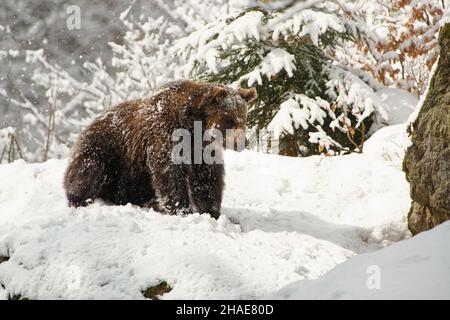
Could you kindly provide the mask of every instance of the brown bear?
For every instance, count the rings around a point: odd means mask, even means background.
[[[159,89],[152,97],[122,103],[106,111],[81,133],[73,149],[70,161],[64,177],[64,186],[69,205],[75,207],[87,205],[97,198],[113,204],[121,205],[129,203],[141,206],[151,206],[162,212],[171,214],[196,212],[209,214],[215,218],[219,218],[224,184],[224,168],[222,163],[201,163],[195,162],[178,164],[173,161],[172,152],[177,143],[172,136],[175,130],[182,129],[193,134],[194,126],[200,123],[202,134],[207,130],[213,128],[219,130],[225,138],[227,129],[245,129],[247,104],[257,96],[254,89],[235,89],[219,84],[199,83],[187,80],[180,80],[168,84]],[[201,149],[205,148],[209,142],[201,141]],[[188,157],[193,158],[193,149]],[[239,138],[235,134],[232,139]]]

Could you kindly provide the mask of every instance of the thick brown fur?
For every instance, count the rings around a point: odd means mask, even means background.
[[[121,103],[105,112],[81,133],[74,147],[71,159],[64,178],[64,186],[70,206],[86,206],[99,197],[109,203],[122,205],[129,203],[144,206],[151,204],[163,212],[171,214],[196,212],[209,213],[217,219],[220,214],[220,209],[224,184],[224,171],[223,164],[175,164],[171,159],[171,153],[176,142],[172,142],[172,132],[177,129],[185,129],[192,133],[194,121],[202,121],[202,130],[216,128],[224,132],[225,129],[245,129],[247,103],[255,98],[255,90],[243,89],[235,90],[222,85],[198,83],[187,80],[180,80],[166,85],[150,98]]]

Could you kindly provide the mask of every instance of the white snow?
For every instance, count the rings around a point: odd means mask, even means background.
[[[297,128],[301,125],[303,129],[307,129],[308,125],[307,121],[309,117],[309,111],[305,108],[300,108],[299,104],[294,98],[289,98],[289,99],[280,104],[280,110],[276,114],[268,126],[268,130],[274,134],[274,138],[277,139],[285,132],[292,134],[294,133],[294,127]]]
[[[319,126],[317,126],[317,132],[310,132],[309,135],[309,142],[318,144],[319,146],[324,147],[327,151],[331,152],[335,152],[332,150],[330,150],[330,147],[333,146],[341,147],[341,145],[328,136],[324,130]]]
[[[282,135],[287,133],[291,134],[301,126],[305,131],[310,126],[316,126],[317,132],[310,132],[310,143],[317,143],[327,149],[332,145],[340,147],[339,143],[333,140],[318,124],[323,125],[325,119],[328,115],[332,120],[328,126],[345,132],[349,129],[339,123],[344,123],[348,126],[352,125],[350,119],[346,117],[346,112],[351,112],[361,121],[371,113],[376,110],[375,124],[371,126],[370,133],[374,132],[384,126],[405,123],[414,111],[418,101],[416,97],[406,91],[394,88],[379,87],[375,92],[364,82],[357,77],[344,70],[336,68],[333,72],[338,75],[328,82],[331,87],[349,86],[347,91],[341,90],[338,96],[333,90],[329,92],[335,96],[337,104],[347,111],[338,116],[332,111],[329,103],[319,97],[311,98],[302,94],[296,94],[284,101],[270,123],[267,128],[273,135],[275,139],[279,139]],[[348,77],[352,77],[353,81],[348,81]],[[350,101],[354,106],[347,106]]]
[[[86,299],[143,298],[140,291],[165,279],[174,289],[165,295],[163,299],[219,299],[262,298],[295,281],[318,278],[339,264],[360,253],[371,252],[409,236],[405,219],[410,204],[409,187],[401,170],[404,142],[408,142],[404,125],[384,128],[366,142],[367,153],[335,157],[291,158],[245,151],[241,153],[226,152],[226,188],[222,209],[223,215],[217,222],[207,215],[165,216],[152,211],[131,206],[108,206],[99,201],[86,208],[67,208],[62,186],[62,178],[66,160],[51,160],[41,164],[27,164],[22,161],[0,166],[0,255],[9,256],[10,260],[0,264],[0,282],[6,289],[0,289],[0,299],[16,293],[32,299],[65,298]]]
[[[429,80],[427,84],[426,88],[424,92],[421,96],[419,101],[416,105],[416,107],[413,113],[411,113],[407,121],[408,126],[410,126],[412,130],[412,124],[417,118],[423,105],[425,102],[429,90],[431,86],[431,80],[434,75],[435,71],[436,72],[439,61],[439,57],[438,57],[433,65],[429,75]]]
[[[375,122],[382,122],[388,120],[388,114],[386,110],[386,105],[381,100],[381,99],[370,85],[362,80],[355,74],[343,68],[335,66],[330,69],[330,79],[327,84],[328,89],[327,93],[336,100],[337,106],[345,110],[350,108],[347,105],[351,106],[351,112],[357,119],[358,123],[354,126],[358,128],[362,121],[373,113],[375,113]]]
[[[298,34],[299,37],[309,36],[313,44],[318,45],[319,43],[319,36],[323,34],[331,29],[337,32],[342,33],[346,31],[345,25],[343,23],[336,15],[316,11],[307,9],[299,12],[291,19],[287,19],[285,23],[275,23],[280,21],[276,18],[274,20],[268,23],[274,27],[272,38],[277,41],[281,36],[285,36],[291,33]]]
[[[265,76],[269,79],[277,74],[284,69],[289,77],[293,77],[293,73],[296,69],[295,60],[295,56],[287,52],[285,49],[275,48],[270,51],[263,59],[258,67],[251,72],[243,76],[236,82],[239,83],[244,80],[248,79],[247,83],[250,88],[255,82],[262,86],[262,82],[263,84],[262,76]]]
[[[385,109],[388,115],[388,119],[387,123],[390,125],[394,125],[404,123],[408,118],[415,110],[418,103],[418,99],[413,95],[409,93],[404,90],[393,88],[384,88],[376,92],[381,101],[381,102],[385,104]]]
[[[276,294],[268,297],[282,299],[450,299],[450,245],[449,241],[450,229],[450,221],[436,227],[431,231],[422,233],[407,241],[403,241],[373,253],[359,255],[340,265],[319,279],[310,281],[299,281],[291,284],[282,289]]]
[[[445,8],[447,9],[445,10],[442,18],[440,22],[441,27],[442,26],[447,23],[450,23],[450,10],[449,8],[450,2],[449,0],[445,0],[446,4]]]

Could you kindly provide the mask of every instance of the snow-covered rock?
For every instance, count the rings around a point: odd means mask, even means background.
[[[141,291],[164,280],[173,288],[163,299],[220,299],[261,298],[294,281],[319,278],[337,265],[360,253],[371,252],[409,236],[405,221],[410,202],[408,186],[396,158],[372,155],[384,155],[382,147],[387,144],[402,158],[404,125],[383,129],[366,142],[370,153],[335,157],[291,158],[245,151],[241,153],[225,152],[226,186],[222,208],[223,216],[217,221],[206,215],[195,214],[186,217],[161,215],[151,210],[130,206],[108,206],[99,201],[88,207],[75,209],[67,207],[62,185],[62,178],[67,162],[63,160],[51,160],[41,164],[27,164],[22,161],[0,166],[0,256],[10,257],[9,261],[0,264],[0,299],[16,293],[31,299],[66,298],[80,299],[143,298]]]

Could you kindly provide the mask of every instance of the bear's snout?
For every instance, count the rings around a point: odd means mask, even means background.
[[[240,152],[245,149],[245,131],[242,129],[237,129],[233,130],[227,130],[227,133],[225,139],[225,148],[228,149]]]

